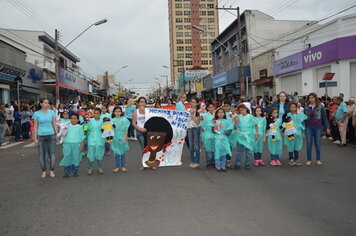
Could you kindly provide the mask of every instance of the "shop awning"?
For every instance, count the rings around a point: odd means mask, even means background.
[[[22,90],[26,91],[30,93],[42,94],[41,91],[41,90],[29,87],[24,87],[23,85]]]
[[[272,82],[273,78],[274,77],[269,77],[267,78],[260,79],[253,81],[254,86],[255,85],[260,85]]]
[[[0,88],[5,89],[10,89],[10,85],[6,84],[0,84]]]

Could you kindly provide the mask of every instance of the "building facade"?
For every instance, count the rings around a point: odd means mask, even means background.
[[[169,19],[170,57],[171,79],[171,84],[176,84],[178,80],[178,76],[186,70],[192,68],[197,68],[211,70],[212,66],[210,44],[217,35],[219,31],[218,26],[218,11],[216,7],[218,4],[218,0],[168,0]],[[194,25],[202,27],[206,32],[201,32],[193,28]]]
[[[320,96],[327,94],[329,96],[337,96],[343,92],[346,98],[352,96],[356,97],[356,14],[345,16],[319,26],[318,28],[309,33],[302,36],[275,49],[275,60],[273,64],[273,68],[276,79],[276,92],[285,91],[288,93],[298,93],[298,95],[306,95],[311,92],[315,92]],[[334,77],[329,81],[322,80],[326,73],[334,73]]]

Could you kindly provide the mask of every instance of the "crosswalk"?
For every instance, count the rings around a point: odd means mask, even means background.
[[[2,150],[10,148],[17,146],[21,146],[21,148],[26,148],[35,147],[35,144],[32,142],[28,143],[30,142],[21,141],[20,142],[16,142],[7,144],[0,146],[0,150]]]

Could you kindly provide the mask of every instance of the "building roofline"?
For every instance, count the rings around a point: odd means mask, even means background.
[[[12,48],[13,48],[25,54],[26,54],[26,52],[8,43],[0,39],[1,42],[11,47]]]

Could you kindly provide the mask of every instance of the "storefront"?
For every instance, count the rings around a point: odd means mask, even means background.
[[[273,66],[274,74],[276,75],[277,89],[277,93],[281,91],[285,91],[292,94],[296,92],[300,95],[305,95],[311,92],[315,92],[320,96],[325,95],[325,82],[323,79],[325,73],[332,72],[336,74],[328,86],[328,96],[336,96],[343,92],[346,98],[352,96],[356,96],[356,35],[353,36],[342,37],[334,39],[281,59],[274,61]]]
[[[68,102],[78,100],[82,99],[81,98],[81,96],[87,98],[87,95],[89,95],[89,90],[88,81],[82,78],[77,75],[62,68],[60,68],[59,75],[59,86],[61,87],[60,92],[60,96],[61,102]]]

